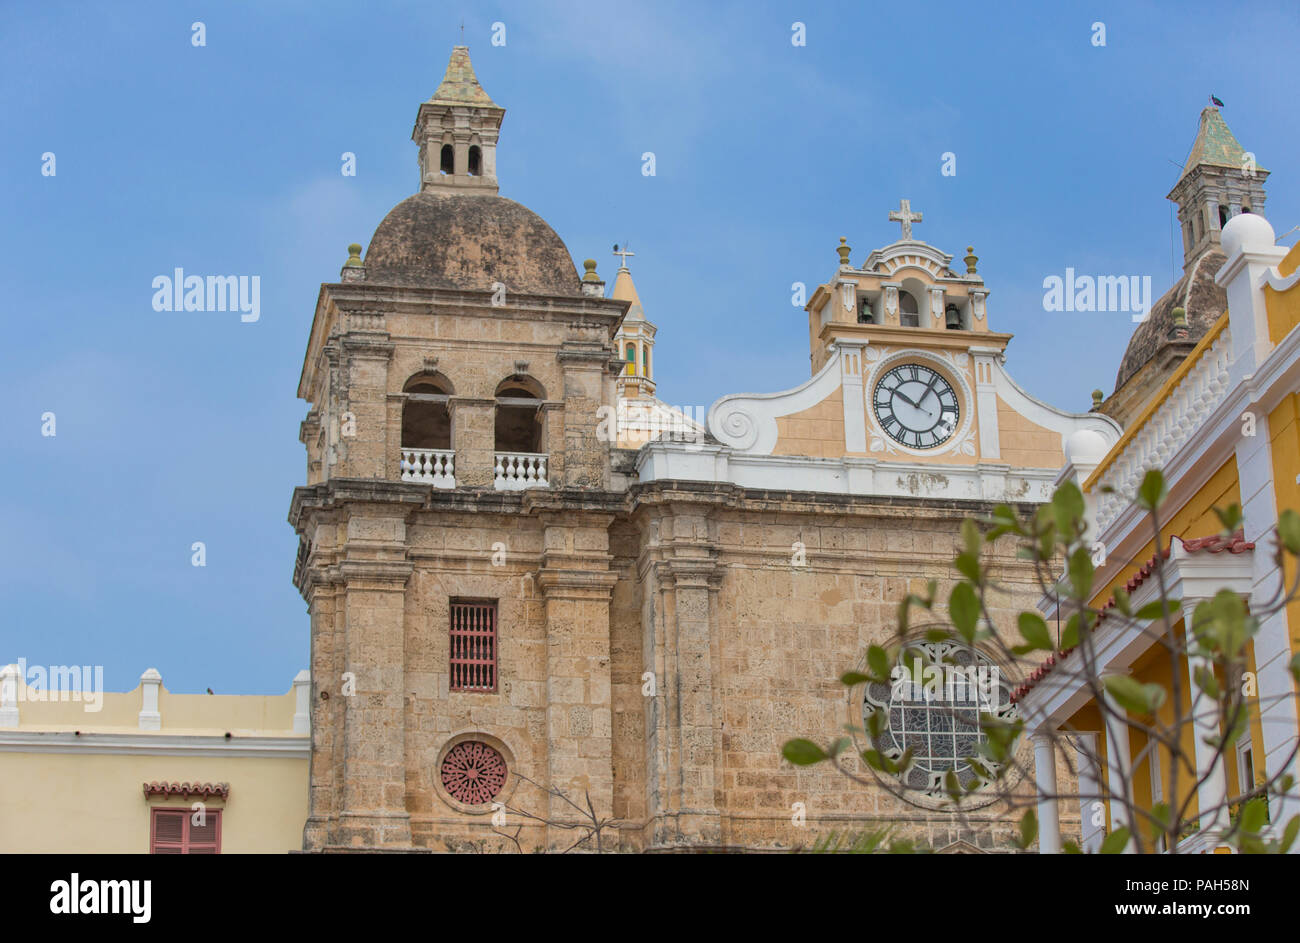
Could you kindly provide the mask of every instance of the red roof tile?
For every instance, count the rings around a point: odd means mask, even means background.
[[[151,782],[143,784],[145,796],[212,796],[224,799],[229,796],[229,783],[171,782]]]

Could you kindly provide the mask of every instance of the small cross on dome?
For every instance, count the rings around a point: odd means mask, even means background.
[[[919,212],[913,214],[910,209],[910,199],[901,199],[899,211],[890,211],[889,216],[890,221],[900,222],[902,227],[902,240],[906,241],[912,239],[912,222],[922,222],[923,214]]]
[[[613,250],[613,254],[621,257],[621,269],[627,269],[626,259],[635,255],[629,250],[626,245],[620,250],[619,245],[615,243]]]

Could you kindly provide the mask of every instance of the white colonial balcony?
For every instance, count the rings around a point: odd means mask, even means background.
[[[518,453],[496,452],[496,457],[494,486],[496,490],[521,490],[537,487],[549,487],[547,479],[547,455],[535,453]]]
[[[455,488],[454,465],[454,450],[447,450],[403,448],[401,452],[401,481],[430,484],[440,488]]]

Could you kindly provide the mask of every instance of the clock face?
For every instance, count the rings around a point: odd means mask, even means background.
[[[934,448],[948,440],[956,429],[960,415],[957,395],[946,379],[932,368],[918,364],[903,364],[888,371],[876,385],[873,396],[873,409],[879,425],[894,440],[907,447],[918,449]]]

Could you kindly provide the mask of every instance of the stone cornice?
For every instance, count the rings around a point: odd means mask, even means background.
[[[546,599],[564,599],[607,602],[611,598],[613,589],[618,581],[618,574],[608,570],[600,571],[560,568],[543,568],[538,572],[537,583]]]
[[[356,282],[321,284],[321,291],[342,310],[354,310],[359,306],[381,309],[386,313],[400,315],[430,315],[443,308],[474,312],[474,316],[513,317],[524,311],[553,320],[571,320],[574,315],[590,319],[603,328],[621,321],[631,302],[587,296],[552,296],[508,291],[505,305],[493,305],[494,292],[437,289],[377,284],[368,280]]]
[[[371,588],[396,590],[403,587],[414,570],[414,563],[404,560],[344,560],[337,566],[342,577],[349,585],[357,583],[372,584]]]
[[[338,507],[345,504],[398,504],[417,507],[427,505],[433,486],[378,479],[332,478],[315,485],[295,487],[287,520],[298,533],[302,533],[304,514]]]

